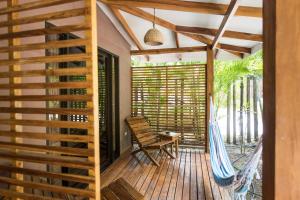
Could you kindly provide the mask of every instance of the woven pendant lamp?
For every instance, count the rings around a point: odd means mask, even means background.
[[[156,30],[155,23],[155,8],[154,11],[154,15],[153,28],[149,29],[146,34],[145,33],[144,40],[145,44],[152,46],[158,46],[163,44],[164,40],[162,33],[157,29]]]

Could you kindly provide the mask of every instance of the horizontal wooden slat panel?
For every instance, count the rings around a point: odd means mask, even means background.
[[[49,0],[45,1],[43,0],[39,0],[35,2],[24,3],[19,5],[18,5],[10,7],[2,8],[0,10],[0,15],[7,14],[13,12],[17,12],[29,10],[46,7],[51,6],[68,3],[72,2],[81,1],[79,0]]]
[[[18,172],[18,173],[26,175],[32,175],[36,176],[49,178],[54,179],[66,180],[71,181],[83,183],[91,183],[95,180],[93,179],[95,178],[87,176],[77,175],[62,173],[55,173],[43,171],[17,167],[7,166],[0,165],[0,171]]]
[[[37,89],[56,88],[86,88],[91,87],[91,83],[89,82],[85,82],[80,81],[76,82],[65,82],[47,83],[28,83],[10,84],[0,84],[0,89]]]
[[[80,24],[78,25],[71,25],[61,26],[49,28],[39,29],[24,31],[11,33],[1,34],[0,36],[0,40],[9,39],[19,38],[26,37],[30,37],[43,35],[52,34],[56,34],[72,32],[77,31],[83,31],[89,29],[89,26],[85,24]]]
[[[27,138],[34,139],[44,140],[55,141],[61,141],[80,142],[93,142],[93,137],[88,135],[79,135],[55,134],[42,133],[34,132],[20,132],[2,131],[0,129],[0,136],[11,137]]]
[[[23,44],[19,45],[11,46],[0,47],[0,53],[7,53],[13,51],[25,51],[43,49],[64,48],[69,47],[84,46],[87,44],[88,40],[84,39],[70,39],[72,40],[57,41],[53,41],[42,43],[37,43]]]
[[[80,158],[76,158],[68,156],[57,156],[59,155],[51,156],[46,154],[42,154],[32,153],[28,154],[19,152],[17,153],[10,152],[0,151],[0,157],[4,160],[17,160],[30,162],[37,163],[55,165],[61,166],[68,167],[83,169],[93,169],[94,165],[94,163],[90,161],[84,160]]]
[[[47,191],[57,192],[63,194],[73,194],[79,196],[88,197],[92,197],[92,199],[95,195],[93,191],[89,191],[88,189],[81,190],[83,189],[77,189],[69,187],[58,186],[54,185],[41,183],[37,183],[26,181],[21,181],[14,179],[10,178],[0,177],[0,182],[14,185],[26,187],[25,188],[39,189]]]
[[[155,131],[170,130],[181,132],[181,142],[196,141],[198,144],[203,143],[205,133],[206,119],[206,65],[197,65],[164,66],[140,67],[132,67],[132,115],[144,115],[149,119],[152,127]],[[188,132],[193,134],[188,141],[185,136]]]
[[[12,20],[5,21],[1,21],[0,24],[0,28],[2,27],[20,25],[32,23],[45,21],[50,20],[60,19],[72,17],[80,16],[85,14],[88,10],[88,8],[77,8],[79,9],[74,9],[61,11],[57,12],[50,13],[38,15],[34,15],[29,17],[25,17]]]
[[[18,101],[91,101],[92,99],[92,95],[22,95],[19,96],[0,96],[0,101],[11,101],[9,100]]]
[[[42,126],[46,127],[65,128],[74,128],[83,129],[87,129],[92,127],[92,123],[90,122],[82,122],[64,121],[56,121],[38,120],[14,120],[4,119],[0,119],[0,124],[13,125],[33,126],[38,126],[42,127]]]
[[[21,107],[23,108],[19,108],[13,107],[15,108],[5,107],[0,107],[1,112],[6,113],[11,113],[36,114],[53,114],[72,115],[87,115],[92,114],[93,110],[91,109],[72,109],[54,108],[27,108]]]
[[[24,193],[17,192],[11,191],[13,190],[0,189],[0,193],[2,196],[10,198],[11,197],[16,198],[20,198],[26,200],[63,200],[61,199],[52,197],[48,197],[37,195],[28,194]]]
[[[100,171],[97,156],[93,154],[99,153],[98,146],[99,142],[94,130],[97,119],[94,115],[94,101],[93,70],[97,71],[97,48],[92,45],[96,38],[92,29],[97,28],[91,25],[96,16],[96,3],[88,0],[46,0],[23,1],[7,0],[0,9],[0,14],[3,19],[0,22],[0,39],[3,44],[0,48],[1,59],[0,64],[1,69],[0,100],[2,104],[0,108],[0,136],[5,139],[0,141],[0,158],[1,162],[0,167],[0,183],[6,185],[10,190],[0,192],[0,197],[24,199],[95,199],[98,192],[95,187],[99,182],[98,176]],[[93,143],[96,138],[97,143]]]
[[[71,54],[67,55],[51,56],[36,57],[24,58],[23,58],[12,60],[0,60],[0,66],[13,65],[29,64],[40,63],[53,63],[64,62],[81,61],[85,61],[89,59],[90,57],[90,55],[86,54]]]
[[[45,152],[60,153],[66,155],[88,156],[92,156],[94,155],[94,151],[93,149],[75,148],[68,147],[52,146],[48,146],[46,149],[44,145],[40,145],[22,144],[15,143],[9,142],[1,142],[0,140],[0,149],[12,150],[16,149],[21,150],[41,152]]]
[[[87,176],[74,175],[70,174],[60,173],[53,173],[44,171],[28,169],[24,168],[13,167],[7,166],[0,166],[0,171],[18,172],[21,174],[32,175],[36,176],[49,178],[54,179],[66,180],[71,181],[83,183],[92,183],[94,180],[94,178]]]

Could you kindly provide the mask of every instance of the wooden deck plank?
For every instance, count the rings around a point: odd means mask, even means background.
[[[190,177],[191,175],[190,184],[190,199],[194,199],[196,200],[197,198],[197,173],[196,156],[196,151],[198,150],[192,149],[191,152],[191,163],[190,161],[191,169],[191,173]]]
[[[169,162],[169,158],[166,158],[161,166],[157,168],[157,172],[153,175],[152,180],[146,192],[145,197],[147,199],[151,199],[153,193],[156,187],[156,185],[163,170],[164,169],[167,167],[168,167]]]
[[[184,178],[183,187],[183,193],[182,200],[189,200],[190,198],[190,191],[191,175],[190,177],[191,173],[191,167],[190,169],[191,160],[191,149],[187,149],[187,153],[186,157],[185,168]]]
[[[204,199],[205,199],[204,181],[203,176],[203,172],[201,160],[201,155],[200,151],[197,151],[195,156],[196,156],[197,173],[197,197],[199,200]]]
[[[179,168],[179,172],[177,182],[175,194],[175,198],[173,199],[177,200],[181,200],[182,199],[183,185],[184,179],[185,163],[187,153],[186,149],[185,151],[184,149],[182,158]]]
[[[171,181],[169,187],[167,198],[167,200],[173,200],[175,195],[176,188],[177,182],[179,171],[179,169],[183,154],[182,151],[179,151],[179,155],[174,166],[173,175],[172,173]]]
[[[141,194],[145,195],[149,186],[150,185],[154,175],[159,172],[159,170],[160,168],[154,165],[152,166],[154,166],[151,170],[148,176],[145,181],[140,190],[139,190]],[[161,159],[159,163],[160,165],[161,167],[162,165],[166,159],[166,158],[165,154]]]
[[[160,174],[156,185],[151,198],[153,200],[155,200],[159,199],[160,194],[162,190],[165,180],[167,176],[167,173],[170,168],[170,166],[171,166],[174,159],[172,159],[168,158],[168,160],[166,164],[166,167],[164,167]]]
[[[209,154],[206,155],[199,149],[184,148],[179,150],[179,155],[177,159],[170,159],[166,154],[162,154],[157,151],[153,151],[151,154],[159,162],[160,167],[155,166],[142,152],[138,153],[136,158],[130,154],[123,157],[106,170],[101,176],[101,184],[106,185],[116,179],[122,177],[138,190],[141,194],[145,195],[145,200],[182,200],[186,199],[191,200],[206,200],[231,199],[228,193],[226,193],[227,190],[220,187],[214,182],[211,171]]]
[[[156,167],[155,165],[152,165],[150,160],[149,159],[146,161],[147,165],[138,181],[135,186],[135,187],[138,191],[142,189],[141,188],[143,184],[149,175],[152,169]],[[159,163],[161,159],[161,156],[159,156],[158,152],[157,152],[154,157]]]
[[[137,162],[135,166],[133,171],[128,175],[127,179],[128,183],[132,185],[133,186],[135,185],[136,181],[138,181],[139,178],[143,170],[143,166],[146,160],[146,156],[144,153]]]
[[[171,160],[169,167],[167,171],[167,172],[164,183],[163,183],[161,191],[158,199],[161,200],[166,200],[170,186],[170,183],[171,179],[174,169],[174,167],[178,159],[178,158]]]
[[[213,196],[212,191],[210,180],[208,169],[206,163],[206,161],[205,154],[201,154],[201,161],[203,176],[204,183],[205,197],[206,200],[213,200]]]

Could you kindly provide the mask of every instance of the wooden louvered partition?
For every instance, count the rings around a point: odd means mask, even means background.
[[[132,115],[143,115],[149,119],[152,127],[157,131],[167,130],[181,133],[181,143],[191,145],[205,145],[206,119],[206,65],[177,65],[175,66],[136,67],[132,67]]]
[[[98,90],[97,53],[96,0],[1,0],[0,5],[0,198],[11,199],[100,199],[100,184],[98,122],[98,100],[96,95]],[[80,53],[49,54],[49,51],[56,52],[73,47],[79,47],[84,50]],[[76,35],[76,39],[66,38],[62,40],[47,40],[48,36],[54,38],[59,35],[68,33]],[[78,91],[82,93],[65,93],[61,91]],[[78,105],[69,107],[59,106],[63,103],[67,105]],[[72,67],[75,63],[83,63],[78,67]],[[54,25],[51,27],[46,26],[46,22]],[[56,94],[52,93],[52,90],[60,91]]]

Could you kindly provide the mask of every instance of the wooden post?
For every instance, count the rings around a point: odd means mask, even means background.
[[[86,53],[91,55],[91,59],[85,63],[87,67],[92,67],[92,74],[86,76],[87,80],[92,80],[93,85],[92,89],[87,89],[87,94],[93,96],[93,100],[92,103],[88,103],[87,107],[93,109],[93,114],[88,115],[88,120],[93,122],[93,126],[88,129],[88,134],[94,137],[94,141],[88,143],[88,148],[94,149],[94,156],[88,157],[89,161],[94,161],[94,170],[89,170],[89,174],[95,178],[95,184],[89,184],[89,188],[95,191],[95,199],[97,200],[101,198],[100,191],[100,148],[99,125],[99,113],[98,105],[99,107],[98,90],[98,58],[97,35],[97,7],[96,0],[85,0],[86,6],[89,10],[89,12],[86,16],[86,22],[91,28],[90,30],[86,31],[85,35],[89,40],[89,42],[86,46]]]
[[[257,100],[258,102],[257,95],[257,82],[256,77],[253,77],[253,105],[254,121],[254,137],[255,141],[258,141],[258,112],[257,105],[258,107]]]
[[[240,79],[240,124],[239,122],[240,126],[240,144],[242,145],[244,141],[244,122],[243,124],[244,118],[243,112],[244,102],[244,80],[242,76]]]
[[[208,152],[209,148],[208,144],[209,142],[209,128],[210,110],[210,97],[213,97],[213,90],[214,84],[213,86],[214,78],[214,54],[213,50],[211,46],[208,46],[207,49],[207,64],[206,77],[207,83],[206,81],[207,86],[206,97],[206,112],[207,110],[206,117],[206,135],[205,142],[206,140],[205,148],[205,152]]]
[[[277,200],[286,199],[299,199],[300,189],[300,173],[299,169],[300,161],[300,150],[299,146],[300,142],[300,122],[299,118],[300,108],[299,104],[300,100],[299,84],[300,76],[300,39],[299,35],[300,31],[300,18],[299,13],[300,7],[299,0],[264,0],[264,6],[263,10],[264,18],[264,79],[263,98],[264,102],[263,115],[264,132],[263,137],[263,199],[273,199]]]
[[[246,93],[247,111],[246,109],[247,113],[247,142],[250,143],[251,141],[251,115],[250,110],[251,106],[250,101],[250,81],[251,79],[248,75],[247,80],[247,89]]]
[[[175,108],[174,113],[175,129],[177,133],[178,130],[178,81],[176,78],[175,83]]]
[[[227,97],[227,135],[226,140],[228,144],[231,142],[230,133],[231,135],[230,131],[231,133],[231,87],[228,88]]]
[[[141,111],[141,115],[144,116],[144,103],[145,105],[144,98],[144,84],[142,81],[141,86],[141,92],[140,93],[142,105]]]
[[[234,81],[232,88],[233,88],[232,91],[233,89],[232,94],[232,102],[233,106],[232,104],[233,110],[233,144],[237,144],[237,136],[236,138],[237,133],[236,118],[237,120],[236,115],[236,85]]]
[[[20,57],[20,52],[10,51],[9,54],[9,58],[10,60],[19,59]],[[14,77],[10,77],[9,80],[9,84],[16,84],[21,83],[22,78]],[[9,46],[15,46],[20,44],[20,39],[10,39],[8,40]],[[19,70],[21,69],[20,65],[10,65],[9,68],[9,72],[21,71]],[[21,95],[21,90],[20,90],[12,88],[10,90],[10,96],[14,96]],[[13,108],[18,107],[22,107],[22,103],[12,100],[10,102],[10,107]],[[17,19],[18,17],[18,13],[9,13],[8,16],[8,21],[12,21]],[[10,7],[17,6],[19,1],[17,0],[10,0],[8,1],[7,2],[7,7]],[[9,26],[8,29],[8,33],[18,32],[19,30],[19,26]],[[10,128],[11,132],[17,131],[21,131],[22,130],[22,126],[15,125],[11,125]],[[12,120],[21,119],[22,115],[14,113],[10,113],[10,119]],[[20,186],[12,186],[11,184],[11,189],[21,193],[24,192],[24,188]],[[17,143],[23,143],[23,139],[22,138],[12,137],[10,142]],[[16,160],[14,161],[13,162],[13,166],[22,168],[23,166],[23,162],[21,161]],[[15,173],[11,173],[12,177],[16,177],[14,178],[18,180],[23,180],[23,175],[21,174]],[[15,150],[16,153],[19,150]]]
[[[184,121],[184,115],[183,117],[184,113],[184,79],[181,79],[181,100],[180,105],[181,107],[180,112],[181,116],[180,114],[181,128],[181,141],[184,142],[184,124],[183,119]]]
[[[165,93],[166,97],[166,126],[168,130],[169,128],[169,99],[168,101],[169,97],[169,85],[168,80],[169,82],[168,75],[168,66],[166,66],[165,73],[166,89]]]

